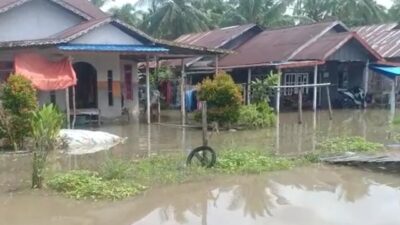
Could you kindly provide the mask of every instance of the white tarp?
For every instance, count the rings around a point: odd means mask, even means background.
[[[127,139],[108,133],[99,131],[79,130],[65,129],[60,130],[60,137],[67,142],[67,153],[73,155],[78,155],[94,153],[99,151],[108,150],[115,146],[123,143]]]

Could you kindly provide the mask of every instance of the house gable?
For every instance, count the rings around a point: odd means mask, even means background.
[[[328,60],[343,61],[366,61],[369,59],[370,53],[358,42],[354,39],[352,39],[349,41],[331,55],[326,59]]]
[[[72,41],[71,43],[78,44],[104,44],[125,45],[142,45],[142,43],[138,40],[111,24],[106,24]]]
[[[63,31],[84,21],[81,17],[47,0],[37,0],[33,1],[30,1],[20,6],[0,14],[0,42],[43,39]]]

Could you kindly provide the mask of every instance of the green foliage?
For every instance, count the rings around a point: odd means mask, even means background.
[[[221,72],[212,79],[206,78],[198,87],[199,91],[198,96],[201,101],[207,101],[208,109],[208,120],[213,122],[217,122],[223,125],[228,124],[234,123],[238,121],[240,112],[240,108],[242,101],[242,95],[240,87],[236,85],[230,75],[229,75],[224,72]]]
[[[262,103],[254,104],[253,104],[246,106],[242,106],[240,109],[240,114],[238,124],[253,128],[258,128],[269,127],[274,125],[276,121],[276,116],[272,108],[265,102]]]
[[[49,187],[59,192],[64,193],[69,196],[78,199],[91,199],[95,200],[100,199],[106,199],[117,200],[129,197],[139,193],[145,189],[145,187],[140,185],[134,184],[126,181],[116,180],[107,180],[102,177],[98,175],[98,173],[87,171],[72,171],[65,174],[60,174],[55,176],[51,179],[48,182]]]
[[[229,150],[221,153],[217,162],[216,167],[217,170],[223,173],[233,174],[234,173],[248,173],[252,174],[257,173],[280,170],[289,169],[295,165],[293,161],[287,158],[279,157],[274,155],[268,154],[265,152],[249,150],[240,150],[242,151],[234,150]]]
[[[373,142],[366,141],[364,138],[360,137],[336,137],[338,138],[333,138],[325,140],[320,143],[318,143],[317,148],[320,153],[325,154],[331,154],[349,152],[375,152],[383,149],[384,146],[382,144]]]
[[[392,122],[393,125],[400,125],[400,117],[395,117]]]
[[[36,91],[29,80],[20,75],[14,75],[16,74],[10,76],[8,80],[2,88],[0,96],[2,103],[3,111],[0,117],[0,137],[6,138],[7,142],[14,147],[14,150],[22,149],[26,138],[31,137],[32,133],[30,122],[32,120],[33,112],[37,110],[37,104]]]
[[[33,159],[32,188],[41,188],[43,180],[43,172],[45,167],[47,156],[50,151],[54,150],[58,142],[58,138],[59,132],[63,123],[63,115],[52,105],[46,105],[48,106],[43,106],[43,108],[36,112],[32,113],[33,116],[31,122],[32,137],[34,142]]]
[[[133,170],[132,165],[132,164],[125,161],[113,159],[108,159],[101,167],[99,173],[105,180],[117,180],[126,179],[132,177]]]
[[[252,97],[251,102],[253,103],[270,102],[269,95],[274,92],[273,91],[272,87],[278,85],[279,79],[280,74],[275,74],[271,72],[264,80],[261,80],[257,78],[256,80],[251,82],[251,91]]]

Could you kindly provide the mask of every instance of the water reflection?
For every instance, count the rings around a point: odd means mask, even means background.
[[[370,225],[375,224],[400,224],[398,213],[400,209],[400,176],[375,173],[343,167],[328,167],[320,166],[311,168],[301,168],[291,171],[272,173],[267,175],[236,177],[222,177],[215,180],[160,188],[155,189],[138,198],[121,202],[104,202],[100,203],[78,202],[54,196],[46,196],[40,192],[33,194],[16,193],[15,195],[0,195],[0,224],[14,225],[19,224],[83,224],[92,225],[113,224],[117,225],[172,224],[203,224],[213,225],[228,224],[232,225],[253,224],[305,224],[309,225],[352,224]]]

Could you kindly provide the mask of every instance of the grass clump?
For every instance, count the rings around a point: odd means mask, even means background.
[[[274,112],[270,106],[265,102],[260,102],[262,103],[253,104],[246,106],[241,106],[240,110],[240,114],[238,124],[244,126],[252,128],[260,128],[269,127],[273,126],[276,122],[276,116]]]
[[[228,174],[240,173],[257,174],[264,172],[289,169],[293,167],[296,163],[292,160],[284,157],[275,156],[277,155],[267,154],[266,152],[258,151],[247,150],[243,151],[233,150],[229,150],[221,153],[217,162],[215,169],[220,172]]]
[[[384,146],[380,143],[370,142],[361,137],[337,137],[335,138],[327,139],[319,143],[318,142],[317,148],[320,154],[332,154],[350,152],[375,152],[383,149]]]
[[[88,171],[82,170],[84,171],[71,171],[67,173],[57,175],[50,179],[48,182],[49,187],[59,192],[64,193],[69,196],[79,200],[84,199],[91,199],[95,200],[102,199],[106,199],[117,200],[126,198],[142,192],[145,188],[144,186],[136,184],[126,181],[114,179],[110,180],[107,180],[100,176],[99,173]]]

